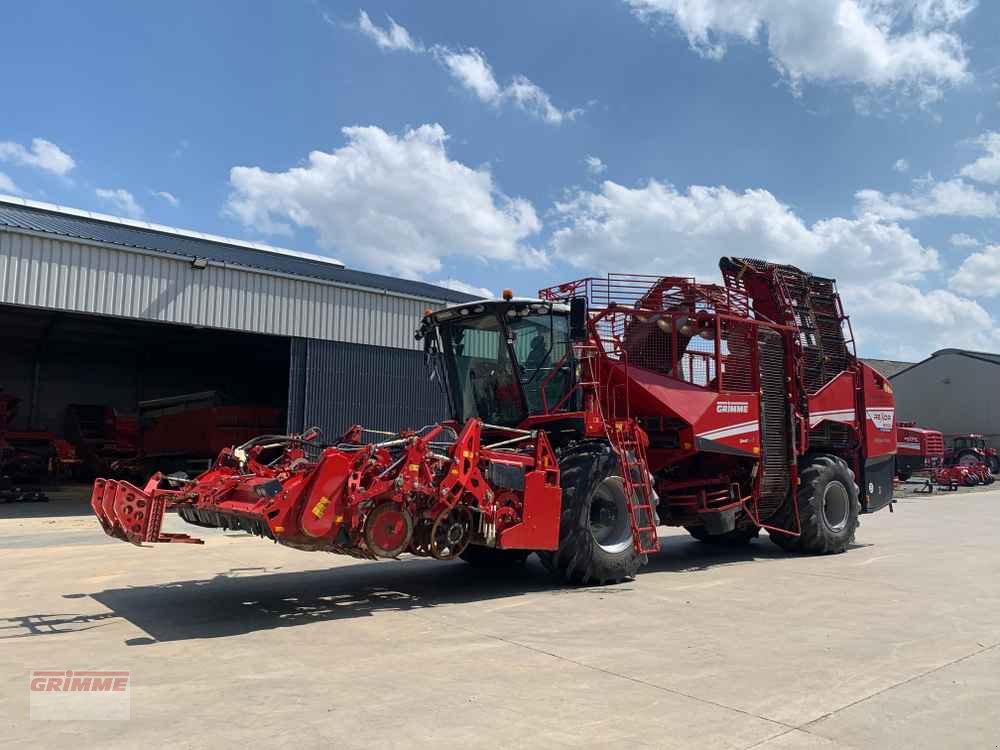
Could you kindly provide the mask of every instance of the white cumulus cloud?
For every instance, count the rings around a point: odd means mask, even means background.
[[[894,171],[900,173],[904,173],[910,170],[910,165],[908,160],[901,158],[894,163],[893,167]]]
[[[15,195],[19,195],[21,191],[10,177],[2,172],[0,172],[0,192]]]
[[[905,361],[916,361],[941,348],[956,347],[995,352],[1000,346],[1000,329],[991,314],[977,302],[944,289],[924,291],[915,286],[898,282],[876,280],[866,284],[839,285],[846,312],[850,315],[859,353],[863,356],[878,356]]]
[[[498,107],[507,102],[512,102],[519,108],[550,124],[558,125],[567,120],[572,120],[581,113],[581,109],[563,110],[553,104],[549,95],[540,87],[522,75],[515,75],[506,86],[501,86],[482,52],[476,49],[455,50],[439,45],[433,49],[433,54],[459,84],[485,103]]]
[[[995,297],[1000,296],[1000,245],[989,245],[967,257],[949,280],[950,287],[955,291],[975,297]]]
[[[537,266],[547,263],[546,254],[529,246],[530,239],[541,230],[541,223],[530,201],[503,194],[487,168],[473,169],[448,157],[445,131],[439,124],[426,124],[397,135],[373,126],[343,128],[346,144],[332,152],[312,151],[305,165],[271,173],[258,167],[236,166],[230,170],[231,193],[226,209],[246,225],[266,233],[290,233],[293,226],[315,229],[321,246],[365,267],[418,279],[440,271],[443,258],[454,257]]]
[[[494,105],[499,103],[502,98],[502,90],[494,75],[491,67],[480,50],[470,49],[458,52],[442,47],[437,47],[433,53],[448,71],[463,87],[472,92],[481,100]]]
[[[990,314],[975,301],[947,289],[923,289],[928,274],[940,270],[939,254],[898,224],[870,214],[856,218],[831,217],[809,224],[767,190],[733,191],[723,186],[693,186],[683,190],[654,179],[640,187],[627,187],[605,179],[597,191],[580,190],[553,211],[557,225],[550,244],[550,255],[592,274],[612,271],[690,275],[709,282],[718,279],[718,259],[725,255],[747,256],[794,264],[807,271],[837,279],[858,338],[860,352],[865,355],[916,359],[945,346],[1000,347],[1000,330]]]
[[[980,241],[970,235],[963,233],[952,234],[948,241],[952,246],[961,248],[976,247],[980,246]]]
[[[594,176],[598,176],[602,174],[606,171],[607,167],[600,158],[592,155],[587,155],[584,160],[584,165],[589,173]]]
[[[178,198],[171,193],[167,191],[153,191],[154,195],[161,198],[174,207],[178,206],[180,202]]]
[[[643,21],[669,24],[676,26],[696,52],[711,60],[723,59],[730,42],[766,43],[774,67],[795,87],[805,82],[858,84],[875,89],[898,87],[917,92],[925,103],[942,97],[942,88],[963,83],[971,79],[965,45],[954,27],[976,8],[976,0],[766,0],[624,0]]]
[[[668,184],[651,180],[643,187],[629,188],[606,179],[598,192],[582,191],[556,206],[555,214],[560,225],[552,235],[552,254],[578,267],[600,272],[621,269],[715,277],[719,256],[726,254],[761,257],[796,264],[814,272],[844,278],[868,278],[874,274],[899,280],[915,279],[939,267],[937,251],[926,247],[900,226],[873,217],[824,219],[809,225],[767,190],[748,190],[739,194],[723,186],[693,186],[683,192]]]
[[[373,40],[380,48],[389,50],[422,51],[423,47],[413,39],[406,28],[396,23],[392,18],[387,16],[388,27],[383,28],[373,23],[368,15],[363,9],[359,11],[358,26],[361,32]]]
[[[37,168],[61,176],[68,174],[76,165],[73,158],[54,143],[41,138],[33,138],[30,149],[16,142],[0,142],[0,161],[10,162],[19,165]]]
[[[913,190],[909,193],[883,193],[877,190],[867,189],[856,192],[857,212],[862,215],[873,215],[889,221],[897,220],[906,221],[923,217],[950,216],[986,219],[1000,217],[1000,193],[984,191],[960,178],[939,181],[929,175],[913,181]]]
[[[111,204],[116,211],[132,218],[139,218],[144,215],[144,211],[129,191],[124,189],[108,189],[98,188],[95,192],[100,199]]]
[[[387,50],[430,54],[464,89],[471,92],[481,101],[497,108],[509,103],[549,124],[558,125],[579,115],[583,111],[579,109],[561,109],[552,102],[550,95],[539,86],[523,75],[514,75],[506,86],[499,83],[483,52],[475,48],[455,49],[439,44],[428,49],[413,39],[407,29],[388,17],[389,27],[383,28],[375,25],[365,11],[360,10],[358,28],[381,48]]]
[[[972,163],[963,167],[960,173],[964,176],[980,182],[992,184],[1000,184],[1000,132],[986,132],[974,140],[981,147],[985,154]]]
[[[484,287],[479,287],[457,279],[451,278],[446,279],[436,280],[429,282],[435,285],[481,298],[495,298],[496,296],[493,291]]]

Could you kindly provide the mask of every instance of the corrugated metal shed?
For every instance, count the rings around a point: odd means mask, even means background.
[[[393,431],[404,428],[418,428],[446,418],[447,399],[439,381],[429,379],[421,352],[333,342],[292,340],[289,378],[288,425],[290,431],[297,432],[311,426],[320,426],[328,440],[332,440],[356,423],[370,429]]]
[[[0,203],[0,303],[250,332],[416,350],[412,333],[425,309],[473,297],[426,284],[348,270],[320,262],[154,232]],[[210,258],[206,268],[193,267],[192,257]]]
[[[1000,445],[1000,401],[991,397],[1000,387],[1000,354],[956,349],[945,349],[934,352],[931,356],[896,373],[891,377],[896,403],[896,412],[899,419],[915,421],[918,425],[942,431],[947,439],[951,436],[970,433],[984,433],[994,446]]]
[[[211,262],[316,279],[445,302],[463,302],[472,299],[469,295],[429,284],[343,268],[337,261],[253,243],[216,238],[166,227],[158,227],[108,216],[96,218],[83,212],[11,197],[0,196],[0,227],[84,240],[115,246],[140,249],[180,256],[185,259],[206,258]]]

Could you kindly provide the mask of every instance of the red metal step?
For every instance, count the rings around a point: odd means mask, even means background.
[[[640,554],[653,554],[660,551],[660,543],[656,523],[656,511],[652,501],[654,496],[642,445],[638,436],[637,427],[632,420],[616,422],[608,433],[621,461],[623,480],[635,549]]]
[[[161,529],[167,500],[124,481],[98,478],[94,483],[91,500],[91,505],[107,535],[141,546],[145,542],[166,542],[204,544],[202,540],[194,538],[186,534],[164,533]]]

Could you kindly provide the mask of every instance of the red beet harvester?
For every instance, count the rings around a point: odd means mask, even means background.
[[[221,452],[211,469],[192,480],[154,475],[143,488],[108,479],[95,482],[91,503],[107,534],[132,542],[198,542],[185,535],[160,532],[167,507],[194,525],[242,530],[294,547],[379,559],[411,554],[490,565],[518,561],[534,551],[567,582],[604,583],[631,577],[659,547],[657,524],[681,525],[703,542],[743,543],[765,528],[776,543],[791,552],[838,553],[851,545],[860,514],[890,505],[897,439],[892,390],[886,379],[856,358],[849,326],[833,281],[786,266],[745,259],[722,259],[723,285],[697,283],[691,278],[618,274],[569,282],[540,291],[538,299],[477,300],[426,313],[417,332],[435,376],[449,395],[450,420],[368,444],[360,426],[327,445],[315,430],[299,435],[265,435]]]

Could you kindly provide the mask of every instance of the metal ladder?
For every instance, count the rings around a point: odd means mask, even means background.
[[[653,501],[654,495],[644,448],[640,440],[636,423],[631,419],[609,421],[603,401],[607,399],[611,413],[615,413],[611,387],[606,385],[603,394],[595,363],[598,347],[591,345],[579,346],[582,372],[589,372],[589,377],[579,385],[590,388],[599,415],[612,448],[618,456],[622,470],[622,479],[634,548],[638,554],[654,554],[661,550],[657,529],[657,516]],[[627,354],[623,364],[627,367]]]
[[[637,554],[652,554],[660,551],[660,542],[656,523],[657,517],[653,502],[654,494],[649,475],[644,449],[639,437],[636,423],[630,419],[623,421],[615,421],[612,429],[608,431],[612,445],[618,454],[623,471],[622,475],[634,546]]]

